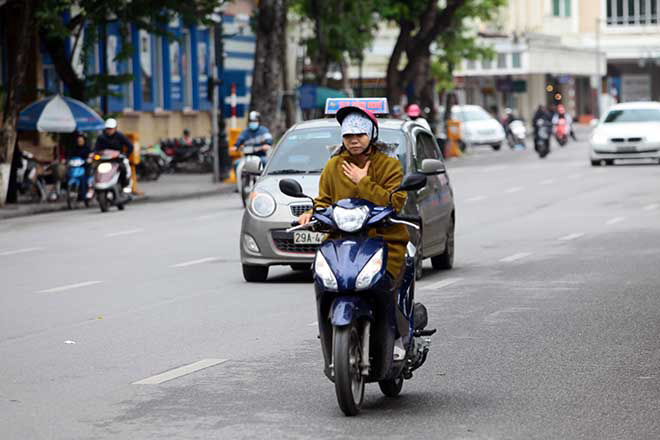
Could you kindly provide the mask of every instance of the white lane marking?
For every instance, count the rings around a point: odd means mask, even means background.
[[[647,205],[642,209],[645,211],[650,211],[658,209],[660,206],[660,204],[655,203]]]
[[[113,237],[125,235],[129,235],[141,232],[144,230],[142,229],[130,229],[132,230],[127,230],[110,233],[105,235],[105,237]]]
[[[581,237],[585,235],[584,233],[573,233],[559,238],[558,240],[561,241],[570,241]]]
[[[552,179],[546,179],[542,181],[541,180],[540,185],[549,185],[554,183],[554,180]]]
[[[463,280],[461,279],[463,278],[448,278],[446,279],[427,286],[422,287],[422,290],[437,290],[457,283]]]
[[[201,370],[226,362],[228,359],[204,359],[197,362],[170,370],[163,373],[146,378],[132,383],[134,385],[155,385]]]
[[[517,253],[507,257],[501,259],[498,261],[507,263],[516,261],[527,257],[533,254],[526,252],[520,252],[522,253]]]
[[[16,249],[14,250],[0,251],[0,256],[5,256],[36,251],[44,249],[40,247],[33,247],[31,248]]]
[[[54,293],[74,289],[85,287],[102,283],[102,281],[87,281],[84,282],[51,288],[38,291],[37,293]]]
[[[522,191],[523,189],[524,188],[519,186],[517,187],[513,187],[506,190],[505,193],[510,194]]]
[[[480,196],[477,196],[466,199],[466,202],[476,202],[481,201],[486,199],[487,197],[482,195],[478,195]]]
[[[170,266],[170,268],[177,268],[186,267],[194,265],[206,263],[216,261],[222,259],[219,257],[208,257],[200,259],[184,262],[176,264]]]
[[[609,225],[613,225],[621,222],[625,220],[625,217],[616,217],[609,220],[604,224]]]

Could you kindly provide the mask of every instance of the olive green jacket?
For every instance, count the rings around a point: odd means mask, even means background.
[[[400,162],[395,158],[390,157],[373,147],[369,157],[370,164],[367,175],[356,184],[349,179],[343,172],[342,163],[345,161],[357,164],[350,154],[345,150],[331,158],[326,165],[320,177],[319,195],[315,200],[317,207],[327,207],[342,199],[351,198],[359,198],[367,200],[377,205],[388,206],[390,193],[402,183],[403,173]],[[398,277],[404,262],[406,246],[409,240],[409,235],[405,226],[398,224],[393,226],[375,228],[368,232],[370,236],[383,237],[388,245],[388,253],[387,270],[393,278]],[[396,192],[392,198],[392,205],[399,213],[408,198],[406,192]]]

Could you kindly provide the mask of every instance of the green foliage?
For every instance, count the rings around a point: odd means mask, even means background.
[[[83,90],[85,95],[77,97],[87,100],[97,96],[110,94],[108,86],[125,83],[132,79],[132,75],[123,74],[115,75],[90,73],[88,60],[93,59],[94,47],[102,36],[105,25],[112,20],[117,20],[120,24],[120,51],[115,58],[117,62],[130,59],[134,49],[131,43],[130,25],[134,24],[139,28],[158,35],[174,37],[167,29],[167,24],[173,17],[178,16],[187,24],[209,23],[210,13],[225,0],[41,0],[38,4],[35,14],[36,21],[40,34],[53,42],[59,41],[63,45],[68,38],[72,38],[74,45],[80,45],[80,60],[68,59],[64,61],[51,52],[59,75],[71,90]],[[83,63],[85,76],[81,78],[71,74],[73,65],[79,62]],[[69,14],[68,20],[63,18]]]
[[[441,49],[441,53],[433,57],[431,68],[432,75],[438,81],[436,86],[439,91],[445,91],[453,88],[453,70],[464,60],[494,59],[495,53],[492,48],[478,45],[476,33],[468,28],[468,22],[477,20],[483,22],[489,22],[496,18],[500,8],[506,5],[507,0],[468,0],[456,13],[453,26],[440,34],[437,40],[438,47]]]
[[[313,28],[313,35],[303,41],[309,57],[317,62],[318,77],[323,77],[327,72],[318,64],[322,64],[327,69],[328,64],[344,62],[346,56],[354,60],[360,59],[363,55],[364,51],[372,42],[377,26],[375,12],[379,0],[336,0],[332,1],[318,0],[291,0],[291,10],[304,19],[302,20]]]

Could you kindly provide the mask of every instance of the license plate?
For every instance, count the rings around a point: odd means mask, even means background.
[[[628,146],[624,147],[618,147],[617,150],[618,152],[627,153],[633,153],[637,150],[635,146]]]
[[[294,231],[294,235],[293,239],[295,244],[318,244],[322,243],[325,239],[327,235],[322,233],[317,232],[303,231]]]

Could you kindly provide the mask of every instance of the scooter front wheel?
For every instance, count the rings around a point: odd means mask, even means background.
[[[109,208],[109,202],[107,198],[107,194],[105,191],[101,191],[97,193],[98,202],[102,212],[107,212]]]
[[[333,343],[334,355],[335,390],[339,406],[346,416],[354,416],[358,414],[363,401],[365,384],[364,378],[361,373],[360,364],[363,356],[360,335],[356,323],[351,323],[349,325],[335,328],[334,345]]]

